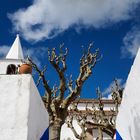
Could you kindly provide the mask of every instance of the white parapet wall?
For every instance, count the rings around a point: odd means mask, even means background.
[[[39,140],[47,128],[49,123],[48,122],[48,114],[45,108],[38,91],[35,85],[31,75],[25,74],[21,75],[0,75],[0,140]]]
[[[59,140],[78,140],[74,135],[74,134],[71,129],[72,128],[68,128],[66,123],[62,126],[61,133],[61,139]],[[76,130],[76,131],[80,136],[80,134],[82,131],[79,125],[78,125],[76,120],[74,120],[73,123],[73,125]]]
[[[78,140],[74,135],[74,134],[70,128],[68,128],[66,123],[64,123],[61,130],[61,139],[59,140]],[[92,103],[90,99],[90,103],[88,100],[89,99],[85,100],[85,102],[79,103],[78,102],[78,107],[77,105],[79,111],[85,111],[86,107],[89,109],[93,110],[92,108],[93,106],[93,102],[95,106],[96,111],[97,110],[99,110],[99,109],[97,101],[98,102],[97,100],[93,100]],[[115,104],[112,102],[114,101],[108,100],[108,103],[107,100],[105,100],[103,101],[104,105],[104,110],[106,111],[110,111],[110,109],[115,109]],[[89,136],[88,132],[87,135],[88,135],[86,140],[96,140],[99,134],[98,135],[98,130],[96,129],[92,129],[92,132]],[[79,135],[81,134],[82,130],[75,119],[73,121],[73,126],[76,131]],[[111,140],[110,136],[104,133],[103,132],[104,140]],[[93,122],[92,117],[93,116],[88,116],[88,120],[89,122]],[[69,109],[71,108],[70,106]],[[87,104],[88,102],[88,106]]]

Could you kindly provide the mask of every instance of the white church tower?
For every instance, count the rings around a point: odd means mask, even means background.
[[[18,34],[14,42],[7,55],[5,59],[0,60],[0,74],[10,74],[10,72],[14,74],[17,66],[21,64],[22,62],[22,60],[24,60],[23,52],[22,49],[19,37],[19,36]],[[10,68],[14,71],[8,71],[8,67],[10,70]]]
[[[48,114],[45,108],[39,93],[35,85],[31,74],[18,74],[17,70],[17,66],[21,64],[24,59],[23,53],[19,37],[19,35],[18,34],[14,42],[5,59],[1,60],[0,61],[0,140],[44,140],[43,137],[47,137],[46,133],[44,132],[47,130],[48,126]]]

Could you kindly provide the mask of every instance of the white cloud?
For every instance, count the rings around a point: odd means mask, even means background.
[[[10,48],[10,46],[5,45],[1,45],[3,46],[0,46],[0,58],[5,58]]]
[[[34,0],[33,4],[27,8],[25,9],[21,9],[14,13],[9,15],[9,16],[12,21],[15,30],[22,33],[23,37],[28,40],[38,41],[44,38],[51,38],[55,36],[64,31],[73,25],[84,25],[86,28],[91,26],[95,28],[98,28],[107,26],[111,24],[112,23],[116,23],[125,20],[130,19],[132,15],[131,14],[135,7],[140,1],[140,0]]]
[[[135,57],[136,53],[137,53],[138,49],[140,46],[140,27],[136,26],[138,27],[133,27],[126,35],[123,39],[124,47],[123,45],[121,49],[122,55],[123,59],[124,57],[128,57],[132,58]]]
[[[111,92],[111,88],[115,86],[114,80],[113,82],[111,82],[107,88],[103,90],[105,91],[102,92],[103,97],[105,97],[109,99],[112,99]],[[124,87],[125,84],[123,84],[123,80],[120,78],[116,80],[119,82],[117,83],[121,86],[119,87]]]

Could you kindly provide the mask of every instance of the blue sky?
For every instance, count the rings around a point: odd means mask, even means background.
[[[140,0],[105,0],[107,1],[99,0],[58,0],[26,0],[22,1],[16,0],[6,0],[4,1],[0,1],[0,16],[1,20],[0,25],[0,54],[1,58],[4,57],[14,40],[17,33],[19,33],[21,38],[22,47],[23,46],[25,57],[28,53],[41,68],[45,64],[49,65],[46,74],[47,79],[50,80],[50,84],[52,85],[58,81],[55,73],[48,63],[46,54],[47,48],[58,47],[62,42],[69,50],[69,54],[67,62],[68,64],[68,69],[67,74],[73,73],[73,78],[77,77],[79,70],[79,60],[82,53],[81,45],[87,46],[89,43],[93,42],[95,49],[99,47],[100,53],[104,56],[100,62],[99,61],[93,71],[93,75],[87,81],[84,86],[81,97],[86,98],[95,98],[95,91],[96,87],[100,87],[102,92],[106,95],[108,91],[108,88],[111,84],[114,78],[118,78],[123,84],[126,80],[134,58],[140,44],[140,10],[139,8]],[[40,86],[40,88],[41,94],[44,94]]]

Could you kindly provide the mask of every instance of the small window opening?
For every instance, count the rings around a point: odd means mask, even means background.
[[[16,74],[16,69],[17,71],[16,66],[17,65],[11,64],[7,66],[7,70],[6,74]]]

